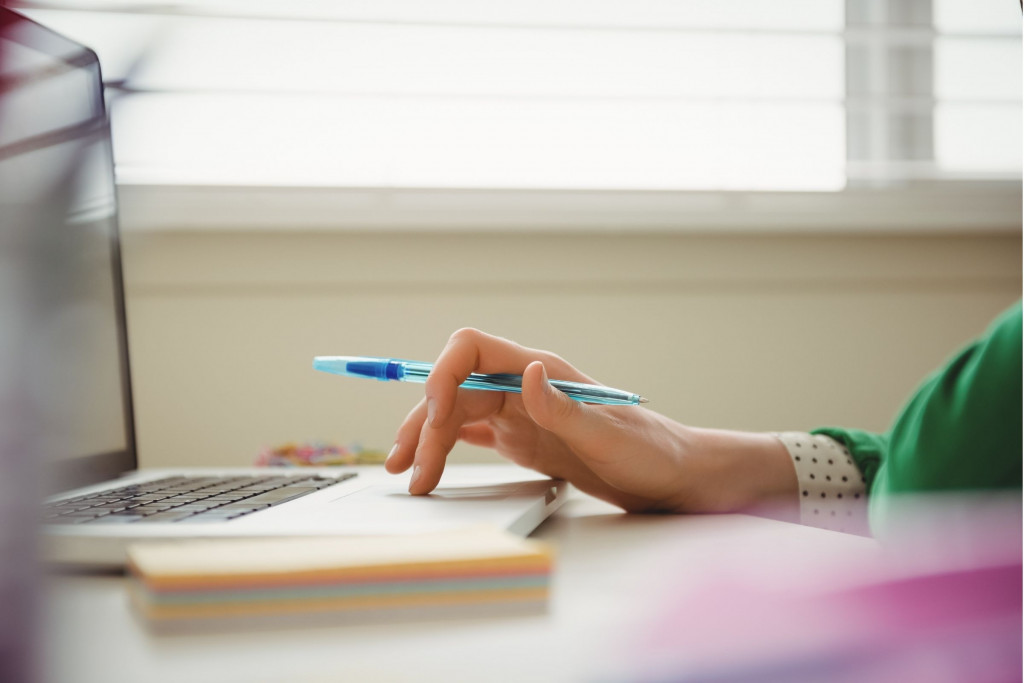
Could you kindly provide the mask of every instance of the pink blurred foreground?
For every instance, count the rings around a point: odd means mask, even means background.
[[[853,565],[840,558],[788,556],[783,549],[764,566],[751,566],[749,554],[723,555],[721,572],[698,587],[683,587],[679,595],[666,597],[658,617],[630,651],[627,679],[647,681],[901,681],[996,683],[1022,680],[1022,626],[1021,502],[1019,492],[1008,497],[942,498],[900,502],[895,524],[886,530],[877,557]]]

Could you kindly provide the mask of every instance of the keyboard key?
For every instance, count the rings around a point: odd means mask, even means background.
[[[76,511],[64,513],[57,518],[63,521],[63,520],[73,518],[93,518],[107,513],[99,513],[87,510],[85,511]]]
[[[186,505],[173,507],[171,510],[181,512],[188,512],[192,513],[199,512],[203,512],[212,508],[215,508],[220,504],[216,503],[197,503]]]
[[[271,505],[277,504],[309,494],[320,489],[312,487],[287,486],[243,500],[238,504],[253,505],[260,505],[264,504]]]
[[[251,512],[264,509],[271,507],[270,503],[252,505],[245,501],[222,506],[216,509],[220,511],[231,512]]]
[[[192,513],[186,513],[170,511],[152,514],[143,517],[138,521],[141,523],[175,522],[192,516]]]
[[[114,503],[110,504],[106,504],[94,507],[89,509],[99,511],[103,511],[107,513],[116,513],[124,511],[127,509],[127,505],[123,503]]]
[[[152,504],[148,505],[143,505],[132,509],[134,512],[140,514],[149,515],[160,512],[163,512],[174,508],[170,505]]]
[[[83,510],[87,510],[94,507],[87,502],[83,503],[77,503],[57,505],[55,509],[59,512],[66,513]]]

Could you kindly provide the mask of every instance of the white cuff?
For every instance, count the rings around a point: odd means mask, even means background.
[[[796,432],[774,434],[784,445],[793,461],[797,473],[800,502],[800,524],[832,530],[870,536],[867,511],[866,482],[845,446],[827,436]]]

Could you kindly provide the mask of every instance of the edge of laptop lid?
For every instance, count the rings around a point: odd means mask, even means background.
[[[0,164],[10,164],[16,169],[38,170],[41,164],[52,184],[32,185],[25,213],[38,229],[55,231],[55,243],[70,242],[70,248],[92,247],[108,265],[110,278],[84,296],[100,295],[101,301],[89,300],[84,303],[106,309],[101,321],[90,321],[107,338],[116,336],[116,364],[112,354],[96,364],[98,372],[116,366],[120,376],[116,382],[112,379],[104,386],[76,388],[53,419],[66,419],[69,406],[74,413],[72,420],[86,422],[93,416],[85,401],[108,402],[104,439],[65,440],[67,444],[86,443],[83,453],[72,450],[54,454],[45,465],[45,486],[52,491],[67,490],[109,480],[137,467],[137,460],[129,362],[126,315],[110,123],[105,104],[100,63],[95,52],[10,9],[0,8],[4,39],[23,49],[35,68],[9,69],[0,85],[0,97],[8,115],[21,115],[28,124],[0,140]],[[68,309],[81,305],[82,294],[73,282],[48,287],[46,293],[55,318]],[[53,205],[65,207],[65,215],[53,217]],[[43,250],[39,255],[43,267],[53,255]],[[100,185],[80,193],[81,185]],[[87,380],[88,373],[74,377]],[[32,115],[47,111],[46,117]],[[51,182],[56,174],[61,182]]]

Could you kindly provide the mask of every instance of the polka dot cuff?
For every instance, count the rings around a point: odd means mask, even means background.
[[[806,525],[843,532],[870,535],[867,516],[866,484],[863,476],[844,445],[826,436],[794,432],[774,434],[785,446],[794,463],[798,480],[800,503],[800,522]]]

